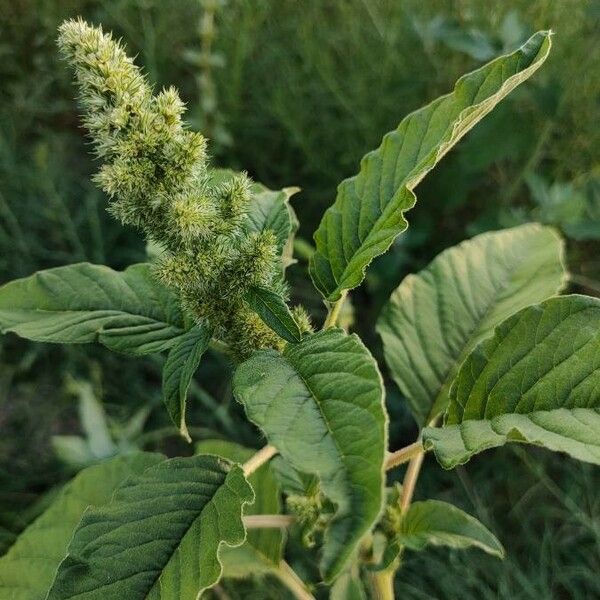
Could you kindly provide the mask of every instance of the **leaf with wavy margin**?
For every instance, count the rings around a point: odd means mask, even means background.
[[[418,423],[422,426],[444,412],[447,406],[450,385],[464,359],[477,343],[492,333],[494,327],[519,309],[546,299],[563,289],[567,276],[564,265],[564,243],[553,229],[535,224],[528,224],[507,230],[483,234],[444,251],[419,273],[407,276],[393,293],[379,317],[377,328],[383,340],[385,358],[393,378],[405,396]]]
[[[433,449],[439,462],[447,469],[465,463],[474,455],[488,448],[500,446],[510,441],[528,443],[565,453],[580,460],[600,464],[600,299],[585,296],[572,295],[552,298],[538,305],[527,307],[506,320],[496,328],[494,335],[477,346],[464,362],[451,388],[449,405],[444,428],[425,428],[423,438],[426,449]]]
[[[103,600],[107,598],[196,600],[202,591],[218,582],[222,569],[218,554],[222,542],[233,547],[245,541],[245,530],[241,520],[243,507],[254,499],[253,492],[240,467],[213,456],[195,456],[164,461],[125,481],[116,491],[111,502],[100,509],[87,510],[77,528],[48,596],[48,600]]]
[[[374,258],[386,252],[395,238],[408,227],[403,213],[414,206],[416,199],[413,189],[455,144],[518,85],[529,78],[542,64],[548,55],[551,45],[549,32],[538,32],[515,52],[498,58],[484,66],[460,78],[451,93],[440,98],[404,118],[396,129],[385,136],[380,147],[363,158],[359,174],[343,181],[339,186],[335,202],[326,212],[315,234],[316,250],[311,259],[310,274],[316,287],[329,302],[337,301],[345,291],[358,286],[364,278],[366,268]]]

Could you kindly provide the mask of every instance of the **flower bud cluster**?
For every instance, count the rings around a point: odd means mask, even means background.
[[[67,21],[60,26],[58,43],[61,53],[73,66],[84,116],[83,122],[93,143],[96,154],[104,163],[94,179],[110,198],[109,211],[124,224],[135,226],[164,250],[156,270],[159,279],[177,290],[184,306],[197,321],[212,327],[216,336],[229,344],[240,359],[259,347],[278,347],[280,340],[245,304],[243,297],[251,284],[271,288],[280,286],[280,263],[273,231],[250,232],[247,215],[252,198],[249,179],[244,175],[237,176],[224,183],[216,184],[211,181],[206,152],[206,142],[202,134],[188,130],[182,120],[185,108],[175,88],[168,88],[155,95],[147,80],[120,44],[98,27],[93,27],[79,19]]]

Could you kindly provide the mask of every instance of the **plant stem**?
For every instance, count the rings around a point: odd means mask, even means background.
[[[385,469],[388,470],[392,469],[409,461],[420,453],[424,452],[422,441],[418,440],[417,441],[407,446],[388,454],[385,463]]]
[[[309,591],[304,583],[293,570],[288,563],[282,560],[279,565],[278,569],[273,572],[286,587],[287,587],[297,600],[315,600],[314,596]]]
[[[400,505],[401,513],[403,515],[407,512],[413,497],[416,485],[423,462],[425,454],[424,450],[422,448],[416,455],[412,457],[409,463],[402,486],[402,496]]]
[[[337,301],[330,305],[326,319],[324,323],[323,328],[324,329],[330,328],[335,326],[341,310],[347,295],[347,291],[343,291],[341,297]]]
[[[248,476],[250,475],[265,463],[269,461],[272,457],[278,453],[278,450],[273,446],[267,445],[251,457],[243,466],[244,475]]]
[[[244,526],[248,529],[263,528],[286,528],[295,521],[295,517],[291,515],[269,514],[265,514],[263,515],[248,515],[243,517]]]
[[[373,593],[373,600],[394,600],[395,598],[393,585],[396,568],[391,568],[381,571],[375,571],[370,574],[371,589]]]

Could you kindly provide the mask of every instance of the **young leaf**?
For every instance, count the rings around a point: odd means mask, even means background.
[[[137,355],[161,351],[171,346],[176,338],[184,332],[185,324],[177,296],[159,283],[153,278],[148,264],[133,265],[120,273],[107,267],[83,263],[45,270],[28,277],[10,282],[0,288],[0,331],[13,332],[22,337],[36,341],[59,343],[88,343],[98,341],[113,350]]]
[[[477,346],[462,365],[451,389],[445,427],[424,429],[424,447],[434,449],[438,461],[447,469],[465,463],[471,456],[488,448],[500,446],[509,441],[529,443],[564,452],[575,458],[600,465],[600,299],[572,295],[552,298],[538,305],[528,307],[515,314],[496,328],[494,335]]]
[[[171,418],[184,438],[191,442],[186,423],[185,412],[188,389],[194,374],[199,365],[202,356],[208,347],[211,337],[211,332],[207,327],[195,326],[179,337],[169,353],[163,369],[162,380],[163,399]]]
[[[452,505],[441,501],[433,500],[427,500],[413,503],[402,520],[398,538],[399,543],[413,550],[421,550],[430,544],[458,549],[468,548],[473,546],[500,558],[504,558],[504,549],[496,537],[482,524],[478,520]]]
[[[299,471],[318,475],[324,492],[338,508],[325,534],[321,569],[327,582],[333,581],[342,571],[363,536],[375,522],[381,509],[383,496],[383,464],[387,441],[387,416],[384,409],[382,381],[375,361],[356,335],[349,336],[339,329],[329,329],[303,338],[299,344],[288,345],[282,355],[270,350],[259,351],[237,368],[233,383],[235,396],[244,404],[248,417],[263,430],[270,443]]]
[[[546,59],[550,49],[550,32],[538,32],[516,52],[499,58],[459,79],[453,92],[440,98],[423,108],[407,116],[396,129],[385,136],[380,147],[363,158],[359,174],[342,182],[339,186],[335,203],[326,212],[315,234],[316,250],[311,260],[310,271],[314,284],[329,302],[337,301],[344,291],[358,286],[364,278],[365,269],[374,258],[386,252],[395,238],[408,227],[403,214],[417,201],[413,189],[451,148],[507,95],[536,71]]]
[[[135,453],[130,455],[118,457],[83,470],[71,482],[67,484],[47,510],[23,532],[5,556],[0,559],[0,597],[15,600],[44,600],[51,585],[58,566],[65,555],[74,530],[87,507],[101,507],[109,502],[116,487],[128,477],[140,473],[165,458],[161,454]]]
[[[519,309],[546,299],[560,291],[566,280],[564,265],[564,244],[553,229],[534,224],[529,224],[507,230],[483,234],[441,253],[426,269],[415,275],[408,275],[394,292],[378,320],[377,329],[383,340],[385,357],[393,378],[406,397],[414,416],[420,425],[425,424],[446,410],[450,384],[466,355],[501,322]]]
[[[252,574],[271,571],[279,566],[282,556],[283,532],[276,528],[260,528],[248,530],[246,542],[240,546],[232,548],[223,547],[219,555],[223,565],[223,577],[246,577]],[[282,508],[278,487],[271,471],[269,463],[263,465],[247,478],[255,493],[255,502],[245,508],[244,515],[269,514],[279,514]],[[220,440],[207,440],[196,444],[196,452],[206,454],[214,454],[231,461],[241,463],[245,462],[253,455],[255,451],[231,442]]]
[[[238,545],[244,542],[245,532],[241,519],[243,505],[253,501],[253,493],[240,468],[214,456],[195,456],[168,460],[149,468],[141,474],[132,476],[117,489],[110,503],[102,508],[87,511],[76,529],[66,557],[60,565],[47,600],[126,598],[130,600],[153,598],[196,600],[204,589],[213,585],[222,574],[218,554],[221,544]]]
[[[244,298],[252,310],[257,313],[262,320],[267,325],[284,340],[295,344],[301,340],[302,334],[287,305],[282,297],[277,293],[265,288],[255,286],[250,289]]]

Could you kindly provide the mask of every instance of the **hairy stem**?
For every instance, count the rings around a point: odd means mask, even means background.
[[[261,466],[270,460],[270,459],[279,452],[274,446],[267,445],[251,457],[243,466],[244,475],[248,476],[258,469]]]
[[[423,448],[414,456],[411,459],[408,466],[402,486],[402,495],[400,507],[403,515],[407,512],[413,497],[416,485],[424,459],[425,454]]]
[[[295,521],[295,517],[291,515],[269,514],[265,514],[263,515],[248,515],[243,517],[243,522],[246,529],[265,528],[286,528]]]
[[[420,453],[424,452],[422,441],[418,440],[417,441],[407,446],[388,454],[385,464],[385,469],[388,470],[392,469],[409,461]]]
[[[336,325],[340,312],[345,300],[347,295],[347,291],[344,291],[341,296],[339,300],[330,305],[326,319],[323,326],[323,329],[334,327]]]
[[[279,579],[290,591],[297,600],[316,600],[304,583],[288,564],[288,563],[282,560],[279,565],[278,569],[273,572]]]

